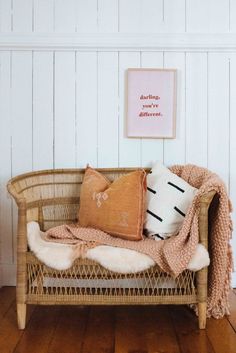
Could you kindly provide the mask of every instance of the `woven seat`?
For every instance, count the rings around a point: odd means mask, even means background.
[[[20,175],[10,180],[7,186],[10,193],[16,201],[18,208],[17,253],[17,305],[18,325],[20,329],[24,329],[25,325],[26,309],[27,304],[53,304],[95,305],[99,304],[106,305],[177,304],[186,304],[197,303],[199,315],[199,328],[205,328],[206,318],[207,278],[207,268],[195,273],[187,270],[174,279],[163,271],[156,265],[149,269],[135,274],[121,274],[109,271],[91,260],[77,259],[69,270],[59,271],[49,268],[38,260],[27,248],[27,239],[26,228],[27,222],[37,221],[43,231],[55,226],[72,222],[76,220],[79,203],[80,190],[85,169],[66,169],[64,170],[47,170]],[[208,209],[214,195],[213,191],[201,199],[199,222],[199,237],[202,244],[207,247],[208,231]],[[118,168],[114,169],[98,169],[111,180],[115,179],[136,169],[132,168]]]

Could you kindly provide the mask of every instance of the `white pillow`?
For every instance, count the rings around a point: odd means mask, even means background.
[[[188,209],[192,202],[197,190],[175,174],[173,173],[160,162],[156,162],[147,178],[147,209],[146,218],[144,226],[149,236],[152,236],[156,240],[164,239],[174,234],[178,233],[181,227]]]

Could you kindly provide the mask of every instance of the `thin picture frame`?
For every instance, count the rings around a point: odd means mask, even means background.
[[[126,72],[126,128],[125,135],[130,138],[148,138],[173,139],[176,135],[176,83],[177,69],[143,68],[128,68]]]

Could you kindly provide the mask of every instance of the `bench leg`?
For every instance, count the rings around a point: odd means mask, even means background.
[[[198,319],[199,329],[205,329],[206,327],[206,313],[207,303],[205,302],[201,302],[203,303],[198,303]]]
[[[18,204],[18,218],[17,241],[17,277],[16,294],[17,312],[17,316],[18,328],[22,330],[25,328],[26,320],[26,305],[27,283],[27,264],[26,260],[27,246],[27,234],[26,204],[24,200]]]
[[[18,302],[17,307],[17,314],[18,328],[22,330],[25,328],[26,318],[26,304],[19,304]]]
[[[196,276],[197,282],[197,292],[198,310],[198,319],[199,329],[205,329],[206,327],[206,320],[207,300],[207,268],[205,268],[197,272],[197,278]]]

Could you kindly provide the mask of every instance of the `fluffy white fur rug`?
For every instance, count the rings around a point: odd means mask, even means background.
[[[148,269],[156,263],[148,256],[132,250],[103,245],[87,250],[86,258],[93,260],[97,262],[109,270],[120,273],[134,273]],[[48,242],[42,239],[40,229],[38,223],[34,222],[29,222],[27,226],[27,234],[29,247],[34,253],[38,259],[48,266],[58,270],[62,270],[70,268],[77,255],[76,250],[74,245],[62,244],[58,243]],[[203,245],[198,244],[196,251],[187,268],[192,271],[197,271],[204,267],[208,266],[210,262],[209,255],[207,251]]]

